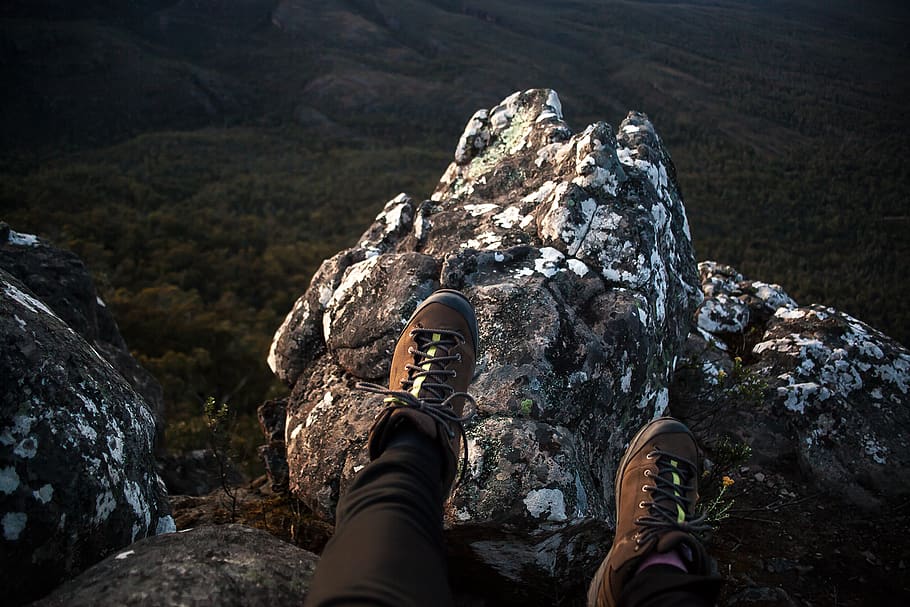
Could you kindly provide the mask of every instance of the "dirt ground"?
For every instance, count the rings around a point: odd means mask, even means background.
[[[734,482],[730,489],[734,504],[709,541],[709,547],[726,582],[719,602],[720,606],[857,607],[866,605],[905,607],[910,604],[910,500],[894,505],[877,516],[859,512],[808,487],[798,476],[745,465],[730,475]],[[320,552],[332,531],[331,526],[313,519],[301,504],[289,496],[270,491],[265,476],[235,490],[238,500],[233,519],[259,528],[314,552]],[[204,497],[175,496],[171,497],[179,530],[203,524],[231,522],[231,501],[220,491]],[[459,598],[460,607],[494,607],[498,604],[483,599],[483,591]],[[563,605],[583,606],[585,600],[579,594],[560,601]]]
[[[864,606],[869,605],[910,606],[910,499],[877,514],[860,512],[831,496],[818,493],[795,476],[743,466],[733,477],[736,482],[731,488],[735,501],[728,518],[722,522],[711,541],[711,550],[727,582],[720,605]]]

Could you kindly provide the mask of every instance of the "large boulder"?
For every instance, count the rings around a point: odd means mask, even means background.
[[[632,111],[617,132],[601,121],[574,135],[563,119],[559,99],[553,90],[532,90],[513,94],[493,109],[478,111],[469,122],[450,165],[430,200],[419,202],[403,194],[388,203],[356,246],[326,260],[275,335],[268,361],[274,372],[291,387],[285,431],[291,490],[327,520],[332,519],[339,496],[369,459],[363,445],[382,400],[353,388],[357,380],[384,381],[397,333],[419,302],[440,286],[462,290],[477,309],[481,347],[471,391],[477,398],[477,416],[467,426],[469,470],[445,509],[455,564],[493,581],[511,582],[511,592],[538,593],[581,584],[605,552],[613,524],[613,474],[624,447],[641,424],[666,410],[670,375],[701,295],[684,208],[671,161],[647,116]]]
[[[0,222],[0,267],[18,279],[65,323],[98,351],[107,361],[111,363],[140,395],[153,412],[156,422],[156,446],[163,445],[164,421],[164,404],[162,388],[156,379],[133,358],[109,309],[96,291],[92,277],[81,259],[72,252],[55,247],[33,235],[16,232],[5,223]]]
[[[156,472],[153,451],[155,420],[147,404],[101,354],[21,282],[0,269],[0,375],[4,384],[0,396],[0,520],[2,524],[0,562],[6,582],[4,599],[15,604],[43,592],[52,585],[75,574],[119,548],[143,537],[175,530],[164,488]]]
[[[291,544],[286,543],[263,531],[240,525],[206,526],[139,541],[100,562],[34,605],[42,607],[77,607],[151,605],[162,607],[188,607],[217,605],[223,607],[273,607],[277,605],[301,605],[306,596],[318,557]]]
[[[707,443],[721,433],[730,433],[751,446],[755,464],[784,470],[795,461],[804,477],[819,489],[837,495],[852,505],[872,510],[910,495],[910,352],[899,343],[845,313],[821,305],[799,306],[780,286],[746,279],[732,267],[705,261],[699,265],[705,299],[697,314],[698,329],[690,336],[674,384],[673,402],[674,412],[697,421],[694,425]]]

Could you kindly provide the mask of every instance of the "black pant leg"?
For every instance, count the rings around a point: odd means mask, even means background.
[[[442,510],[444,498],[441,485],[442,455],[438,444],[407,426],[402,426],[384,453],[361,471],[337,507],[335,533],[322,554],[306,602],[307,607],[350,606],[446,606],[452,604],[443,541]]]
[[[715,605],[722,581],[720,577],[715,575],[709,576],[689,574],[671,565],[660,564],[648,567],[633,576],[625,586],[618,602],[618,607],[711,607]]]

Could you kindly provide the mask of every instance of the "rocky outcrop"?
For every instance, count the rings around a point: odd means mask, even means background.
[[[689,338],[673,389],[674,412],[691,418],[706,441],[713,433],[730,432],[751,446],[756,463],[779,468],[797,461],[803,474],[817,488],[838,495],[851,504],[872,510],[910,494],[908,442],[910,434],[910,352],[897,342],[847,314],[826,306],[800,306],[778,286],[746,279],[734,269],[711,261],[699,264],[705,300],[697,313],[698,329]]]
[[[13,603],[28,599],[103,558],[112,551],[146,536],[175,530],[163,485],[156,474],[153,447],[156,425],[149,407],[107,360],[22,282],[0,269],[0,377],[4,378],[0,399],[0,519],[2,523],[0,562],[6,581],[4,599]]]
[[[554,91],[534,90],[514,94],[493,109],[476,112],[459,141],[454,159],[430,199],[419,202],[403,194],[390,201],[356,245],[325,261],[274,337],[268,364],[292,388],[285,430],[291,489],[325,519],[332,519],[339,495],[368,460],[364,445],[370,424],[382,405],[379,400],[352,387],[358,379],[383,381],[400,327],[419,302],[440,286],[463,290],[478,310],[480,353],[471,392],[477,396],[477,416],[467,427],[469,470],[447,507],[448,536],[460,561],[493,579],[524,582],[518,590],[527,593],[580,584],[602,556],[612,527],[613,473],[624,446],[642,422],[667,410],[669,377],[700,295],[686,218],[672,163],[646,115],[631,112],[617,132],[601,121],[574,135],[563,119],[559,99]]]
[[[272,607],[276,605],[299,605],[303,603],[318,558],[313,554],[282,541],[263,531],[240,525],[201,526],[179,533],[144,539],[109,557],[60,587],[35,605],[42,607],[93,607],[97,605],[155,605],[163,607],[205,606]]]
[[[156,420],[156,445],[163,444],[164,422],[164,405],[162,388],[156,379],[133,358],[109,309],[96,291],[92,277],[80,258],[72,252],[54,247],[34,235],[18,233],[0,221],[0,267],[18,279],[65,323],[83,338],[114,366],[151,408]]]

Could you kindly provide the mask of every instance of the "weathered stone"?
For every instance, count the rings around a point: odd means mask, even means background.
[[[272,492],[287,492],[289,485],[289,470],[287,460],[286,445],[284,441],[270,441],[267,445],[263,445],[258,448],[257,452],[263,462]]]
[[[276,399],[267,401],[257,408],[257,417],[262,431],[267,440],[272,441],[284,441],[287,411],[287,399]]]
[[[86,607],[100,605],[157,605],[163,607],[210,606],[273,607],[277,605],[301,605],[305,599],[318,557],[256,528],[233,525],[206,526],[138,541],[95,565],[74,579],[61,586],[46,598],[35,603],[36,607]]]
[[[287,414],[287,399],[267,401],[257,409],[257,413],[261,428],[268,443],[259,447],[257,451],[263,462],[272,490],[278,492],[287,492],[289,482],[289,472],[287,460],[285,437]]]
[[[0,399],[0,514],[3,530],[0,564],[6,580],[5,599],[13,602],[27,599],[139,538],[174,530],[164,487],[155,470],[153,451],[155,421],[147,405],[111,364],[17,279],[0,269],[0,377],[4,378]]]
[[[910,351],[878,331],[842,312],[818,305],[799,307],[779,286],[746,280],[731,268],[708,262],[700,264],[705,301],[698,314],[700,332],[690,336],[674,390],[674,409],[697,419],[723,418],[723,430],[733,432],[751,445],[757,462],[782,468],[795,459],[808,479],[821,489],[835,492],[852,504],[871,509],[879,507],[884,499],[897,499],[910,493],[910,480],[908,446],[910,417]],[[719,323],[709,326],[701,322],[705,307],[725,307],[734,300],[749,308],[751,321],[737,329]],[[739,370],[735,370],[734,355],[742,358]]]
[[[156,379],[133,358],[110,311],[97,293],[91,276],[81,259],[72,252],[53,247],[36,236],[16,232],[0,221],[0,267],[18,279],[65,323],[88,342],[109,362],[116,368],[152,409],[156,423],[156,446],[163,444],[164,422],[163,390]]]
[[[463,290],[478,312],[481,348],[471,392],[477,397],[477,417],[468,426],[468,475],[448,504],[446,518],[456,563],[500,580],[522,580],[521,592],[577,585],[603,555],[612,525],[613,473],[624,447],[641,423],[667,409],[669,377],[696,305],[701,301],[687,222],[672,163],[647,117],[633,111],[620,127],[618,139],[606,123],[596,123],[574,136],[564,121],[557,95],[546,89],[514,94],[494,108],[474,114],[457,146],[456,156],[430,199],[416,206],[404,194],[389,202],[357,246],[326,261],[275,336],[269,361],[278,376],[293,386],[287,412],[286,437],[291,490],[327,520],[332,518],[340,494],[369,459],[364,449],[368,429],[383,404],[375,396],[353,389],[358,379],[384,380],[399,331],[417,304],[439,286]]]

